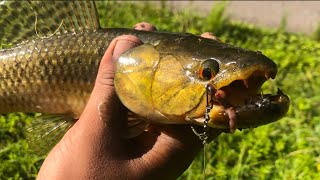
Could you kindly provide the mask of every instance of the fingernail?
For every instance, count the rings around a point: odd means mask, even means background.
[[[149,23],[145,22],[141,22],[141,23],[136,24],[134,27],[135,30],[150,31],[157,31],[157,28],[153,25]]]
[[[218,41],[222,42],[221,41],[221,40],[212,33],[210,32],[205,32],[200,36],[202,37],[215,40]]]
[[[113,52],[113,59],[116,60],[118,59],[120,55],[121,55],[128,50],[139,45],[138,43],[127,40],[121,39],[117,41],[115,48]]]

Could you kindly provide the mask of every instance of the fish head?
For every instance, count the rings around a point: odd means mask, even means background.
[[[274,62],[259,51],[252,51],[236,47],[219,41],[198,37],[191,43],[186,39],[180,41],[179,45],[175,46],[176,56],[182,58],[181,62],[185,63],[186,75],[191,77],[193,83],[200,83],[211,89],[206,91],[197,107],[187,113],[187,119],[195,120],[198,124],[203,124],[205,120],[204,115],[204,108],[210,106],[209,120],[208,124],[212,127],[227,128],[251,128],[270,123],[278,120],[285,115],[289,108],[290,101],[288,96],[279,90],[276,95],[266,94],[261,94],[261,86],[269,79],[275,79],[277,72],[277,66]]]
[[[120,96],[121,101],[130,109],[134,112],[143,116],[161,123],[192,123],[203,125],[205,121],[204,117],[207,107],[210,107],[208,123],[209,127],[222,128],[248,128],[260,126],[278,120],[288,111],[290,99],[280,91],[277,95],[261,95],[260,92],[261,87],[265,81],[271,78],[275,79],[277,72],[277,65],[270,59],[260,52],[247,50],[214,40],[187,34],[186,35],[164,39],[153,45],[145,45],[131,50],[126,54],[120,57],[116,75],[116,81],[123,81],[119,78],[126,78],[130,80],[115,86],[120,90],[129,84],[134,84],[126,88],[128,93],[129,89],[138,89],[140,95],[131,100],[136,92],[131,92],[128,98]],[[130,67],[124,64],[128,63],[130,58],[131,63]],[[128,105],[136,103],[135,107]],[[143,109],[137,108],[142,104]],[[131,73],[123,74],[126,71]],[[140,103],[144,101],[148,103]]]

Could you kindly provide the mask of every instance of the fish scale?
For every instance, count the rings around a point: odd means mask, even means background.
[[[17,46],[0,51],[1,62],[0,65],[0,72],[1,76],[0,81],[1,86],[0,93],[0,105],[1,107],[0,112],[14,112],[18,111],[27,112],[60,113],[72,112],[78,117],[82,111],[87,99],[81,97],[88,97],[92,89],[101,57],[102,57],[109,41],[105,38],[104,33],[95,33],[94,37],[91,32],[86,32],[81,34],[73,35],[68,34],[59,36],[54,36],[47,38],[40,38],[30,41],[25,42]]]

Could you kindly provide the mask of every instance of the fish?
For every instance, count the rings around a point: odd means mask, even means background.
[[[188,33],[156,32],[150,32],[124,28],[101,28],[95,1],[0,1],[0,8],[0,45],[4,49],[0,49],[0,114],[4,114],[16,112],[37,113],[28,130],[27,138],[32,149],[39,154],[49,151],[62,137],[67,130],[77,121],[85,107],[93,88],[101,59],[112,40],[116,37],[122,35],[133,35],[141,39],[143,45],[130,49],[120,56],[116,64],[114,84],[117,95],[123,104],[129,110],[128,131],[123,133],[127,139],[138,135],[150,124],[187,124],[199,126],[207,125],[212,128],[223,129],[228,129],[232,132],[237,129],[252,128],[267,124],[281,119],[288,111],[290,104],[290,98],[279,89],[276,95],[260,93],[261,85],[270,78],[275,78],[277,73],[277,65],[270,59],[258,51],[246,50],[217,40],[209,39]]]

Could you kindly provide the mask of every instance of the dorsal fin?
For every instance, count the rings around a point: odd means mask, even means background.
[[[37,1],[5,0],[0,2],[0,44],[14,44],[19,43],[30,38],[39,37],[47,37],[56,34],[70,32],[75,32],[75,33],[86,30],[94,30],[100,28],[99,20],[96,6],[94,1]]]

